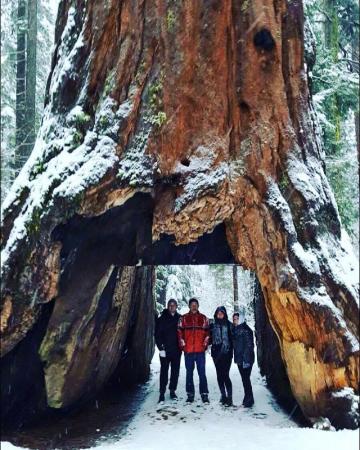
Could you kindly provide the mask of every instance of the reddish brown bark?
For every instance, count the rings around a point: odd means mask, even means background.
[[[97,242],[99,264],[131,265],[152,255],[149,260],[156,265],[158,257],[154,249],[164,236],[174,235],[177,244],[190,244],[224,222],[228,241],[236,262],[256,271],[261,284],[268,315],[278,339],[292,390],[307,418],[328,417],[335,426],[355,426],[357,418],[351,412],[352,396],[344,397],[344,387],[354,394],[358,393],[358,282],[332,193],[323,171],[321,144],[316,139],[304,65],[303,11],[301,3],[277,0],[184,2],[131,0],[100,2],[77,0],[75,13],[65,0],[60,7],[55,55],[45,118],[36,149],[5,205],[2,243],[6,260],[4,266],[4,296],[3,353],[14,348],[36,321],[42,303],[59,299],[56,288],[67,280],[60,273],[55,251],[61,244],[63,264],[68,264],[72,249],[81,248],[85,256],[92,243]],[[64,169],[61,164],[79,153],[83,157]],[[36,191],[44,177],[52,180],[47,190]],[[51,166],[59,154],[58,176],[52,176]],[[67,22],[72,38],[60,35]],[[82,230],[82,239],[70,240],[77,229]],[[64,144],[64,134],[71,136],[71,144]],[[56,237],[59,224],[63,224],[63,233]],[[63,65],[66,57],[70,62],[70,71]],[[81,107],[81,115],[73,113],[76,105]],[[80,271],[87,265],[76,259]],[[44,172],[34,170],[41,161]],[[40,213],[36,208],[40,196]],[[27,224],[23,229],[19,217]]]

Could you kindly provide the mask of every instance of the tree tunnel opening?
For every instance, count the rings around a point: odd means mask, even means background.
[[[223,278],[228,284],[228,292],[234,280],[233,275],[235,262],[226,238],[226,229],[223,223],[216,226],[212,232],[203,235],[195,242],[184,245],[176,245],[174,236],[162,235],[158,241],[152,243],[153,200],[149,194],[140,193],[128,200],[125,205],[117,206],[96,217],[74,216],[53,230],[51,240],[61,242],[60,262],[61,266],[58,295],[48,304],[43,306],[44,311],[35,340],[30,332],[21,343],[32,348],[27,361],[30,366],[36,361],[34,372],[40,371],[43,381],[39,392],[34,392],[29,406],[30,412],[17,416],[17,408],[10,408],[2,418],[6,430],[25,426],[25,437],[31,435],[31,427],[45,417],[49,424],[55,416],[63,428],[71,428],[70,421],[80,416],[86,408],[115,391],[118,405],[125,400],[129,403],[133,414],[142,391],[133,387],[146,381],[150,374],[150,364],[154,351],[154,327],[155,317],[165,305],[169,292],[161,292],[159,281],[177,273],[188,274],[188,280],[183,279],[183,286],[190,283],[189,289],[182,292],[181,309],[185,308],[189,296],[197,296],[211,318],[217,305],[226,303],[231,314],[234,304],[233,299],[225,299],[215,293],[211,304],[202,294],[191,287],[191,274],[207,271],[215,279],[216,271],[228,274]],[[258,362],[261,374],[279,402],[300,423],[304,419],[292,394],[276,336],[269,322],[260,286],[254,273],[246,272],[252,284],[252,298],[249,306],[256,335]],[[17,347],[9,354],[6,363],[8,371],[19,371],[12,388],[15,393],[18,385],[29,382],[19,370],[16,361]],[[15,397],[10,404],[17,405],[20,400]],[[244,286],[239,278],[239,291]],[[62,437],[56,443],[61,448]],[[45,426],[40,433],[46,433]]]

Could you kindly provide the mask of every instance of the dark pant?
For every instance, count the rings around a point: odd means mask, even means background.
[[[224,396],[232,397],[232,383],[229,376],[229,373],[232,361],[232,355],[228,356],[229,355],[221,355],[220,357],[214,358],[214,362],[216,370],[218,383],[221,394]]]
[[[175,391],[177,387],[179,375],[181,357],[181,353],[177,354],[164,357],[160,357],[161,370],[160,371],[160,393],[165,393],[168,382],[168,376],[169,366],[171,366],[170,382],[169,387],[169,391]]]
[[[252,370],[252,365],[248,368],[243,368],[241,364],[238,364],[239,371],[241,376],[245,394],[244,398],[243,403],[246,406],[252,405],[254,402],[252,387],[250,379],[251,372]]]
[[[209,393],[208,388],[205,368],[206,362],[205,352],[200,352],[198,353],[185,353],[186,380],[186,392],[189,394],[194,394],[195,392],[193,377],[194,368],[196,363],[197,370],[199,378],[199,386],[200,394]]]

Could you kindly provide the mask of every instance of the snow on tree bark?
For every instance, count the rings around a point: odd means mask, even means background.
[[[81,274],[84,270],[72,249],[81,248],[85,255],[92,238],[117,238],[118,251],[106,260],[104,272],[112,265],[140,264],[145,250],[164,235],[173,235],[178,244],[187,244],[212,231],[218,224],[225,223],[227,239],[236,261],[257,273],[264,295],[268,316],[277,336],[293,393],[307,418],[328,417],[335,426],[357,426],[354,406],[358,392],[358,270],[346,234],[342,229],[335,201],[324,172],[323,151],[317,136],[313,111],[309,98],[304,57],[303,3],[278,0],[187,2],[108,1],[100,4],[94,0],[64,0],[60,3],[56,34],[56,43],[44,117],[34,150],[4,203],[2,235],[3,290],[2,351],[5,355],[20,342],[36,322],[44,303],[54,300],[56,306],[66,286],[69,296],[77,295],[66,283],[62,271],[69,273],[73,256]],[[103,265],[106,252],[98,251],[99,262]],[[66,231],[57,238],[59,227]],[[111,254],[111,245],[103,245]]]

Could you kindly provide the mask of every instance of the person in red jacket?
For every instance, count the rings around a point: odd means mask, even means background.
[[[199,312],[199,301],[195,298],[189,299],[189,312],[180,318],[178,326],[178,336],[180,348],[184,351],[186,372],[186,389],[188,397],[186,401],[191,403],[194,401],[195,391],[193,377],[194,368],[196,363],[197,370],[199,377],[199,386],[201,398],[204,403],[209,403],[208,392],[208,388],[205,368],[206,362],[205,352],[207,348],[210,339],[209,328],[209,321],[207,317]]]

